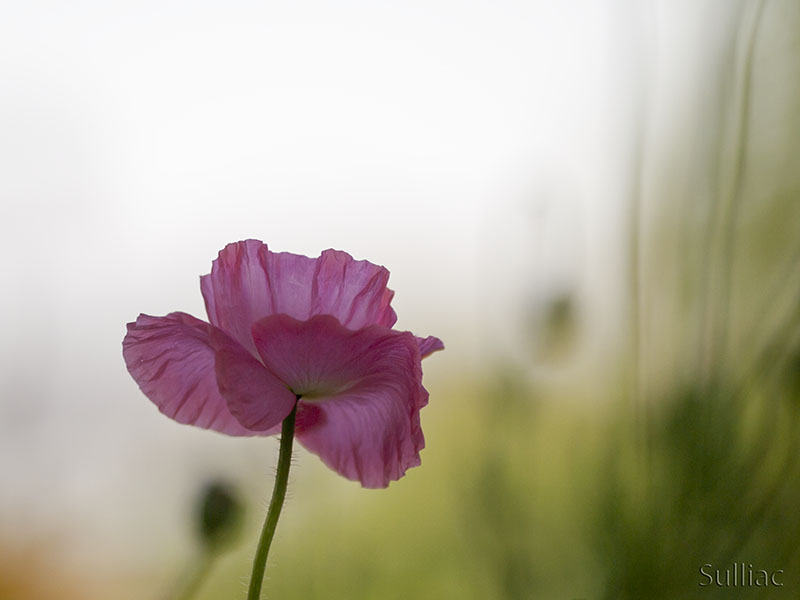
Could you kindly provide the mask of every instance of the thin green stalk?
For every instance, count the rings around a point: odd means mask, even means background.
[[[752,105],[754,60],[759,29],[766,0],[760,0],[756,5],[745,46],[740,78],[741,85],[736,138],[734,142],[735,154],[733,169],[733,179],[721,243],[720,303],[717,347],[721,359],[725,359],[730,328],[736,324],[730,319],[731,308],[732,286],[737,247],[736,243],[739,215],[743,200],[744,182],[752,116]]]
[[[644,178],[646,141],[646,118],[649,107],[648,93],[649,53],[651,47],[647,36],[643,35],[637,40],[642,50],[633,54],[633,66],[637,75],[633,111],[631,170],[627,190],[629,205],[628,268],[630,292],[630,326],[629,333],[631,366],[629,395],[631,399],[634,431],[633,443],[641,460],[640,466],[645,476],[641,479],[643,496],[649,494],[650,476],[650,459],[649,410],[646,381],[647,364],[645,296],[643,229],[644,201]],[[644,32],[652,28],[652,16],[645,5],[637,15],[638,31]]]
[[[703,335],[701,370],[705,382],[719,375],[719,369],[728,357],[729,329],[734,326],[730,314],[736,245],[736,229],[743,197],[746,163],[751,123],[753,65],[759,28],[766,0],[742,4],[739,28],[734,39],[730,63],[732,82],[726,96],[738,93],[737,99],[730,110],[730,132],[723,130],[720,136],[720,148],[717,160],[717,196],[712,212],[702,279],[703,287],[702,331]],[[753,6],[752,20],[748,23],[745,19]],[[728,156],[729,149],[733,151],[733,156]]]
[[[248,592],[247,600],[259,600],[269,551],[286,494],[294,434],[297,403],[283,422],[281,434],[277,471],[275,483],[265,522],[261,534],[253,564],[253,568]]]

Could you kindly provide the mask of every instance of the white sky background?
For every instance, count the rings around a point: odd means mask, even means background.
[[[527,224],[516,213],[532,213],[541,187],[561,186],[561,196],[547,199],[551,211],[565,213],[550,240],[555,247],[543,269],[559,274],[572,256],[582,205],[593,203],[609,142],[609,90],[619,82],[609,63],[608,4],[578,1],[557,9],[552,2],[488,3],[253,3],[218,7],[177,2],[129,5],[16,5],[2,35],[2,199],[11,212],[4,243],[29,247],[12,280],[20,282],[22,306],[47,301],[47,315],[65,324],[76,311],[121,310],[128,321],[141,311],[159,314],[177,308],[202,313],[196,278],[226,242],[247,237],[263,238],[272,248],[315,255],[331,246],[390,267],[401,326],[449,338],[454,356],[477,344],[478,332],[465,336],[463,321],[492,321],[481,304],[485,295],[501,302],[503,294],[484,294],[486,274],[500,261],[505,286],[536,275],[518,261],[527,248],[502,248],[509,238],[525,237]]]
[[[205,318],[198,279],[225,243],[249,237],[264,239],[274,249],[314,255],[331,246],[389,267],[400,328],[441,337],[449,349],[426,362],[426,381],[436,386],[436,371],[453,374],[515,349],[518,314],[527,303],[567,288],[591,297],[588,310],[605,315],[596,326],[601,334],[618,322],[626,154],[630,143],[637,14],[624,2],[582,0],[569,2],[344,2],[265,2],[5,3],[0,12],[0,232],[3,255],[0,427],[0,533],[31,513],[46,529],[56,498],[60,513],[99,535],[131,536],[115,513],[121,503],[163,507],[148,526],[164,526],[193,491],[187,483],[231,460],[264,452],[263,466],[271,464],[272,453],[246,442],[233,451],[224,437],[177,426],[154,411],[125,371],[120,351],[125,324],[141,312],[158,315],[179,309]],[[155,461],[160,467],[149,475],[140,468]]]

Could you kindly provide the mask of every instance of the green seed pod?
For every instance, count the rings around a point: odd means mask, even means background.
[[[243,514],[243,507],[230,485],[216,481],[208,484],[201,493],[198,504],[197,517],[197,525],[199,534],[204,545],[210,548],[215,548],[233,541],[239,533]]]

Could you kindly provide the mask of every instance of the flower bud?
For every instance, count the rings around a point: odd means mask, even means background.
[[[198,531],[204,545],[209,548],[215,548],[233,541],[239,533],[242,518],[243,508],[232,487],[221,482],[216,481],[207,484],[200,496],[196,513]]]

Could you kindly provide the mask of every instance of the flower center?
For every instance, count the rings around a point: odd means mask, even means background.
[[[314,384],[310,383],[303,385],[291,387],[290,390],[296,395],[298,400],[302,399],[306,402],[321,402],[329,398],[346,392],[357,384],[357,382],[348,382],[340,385],[326,384]]]

